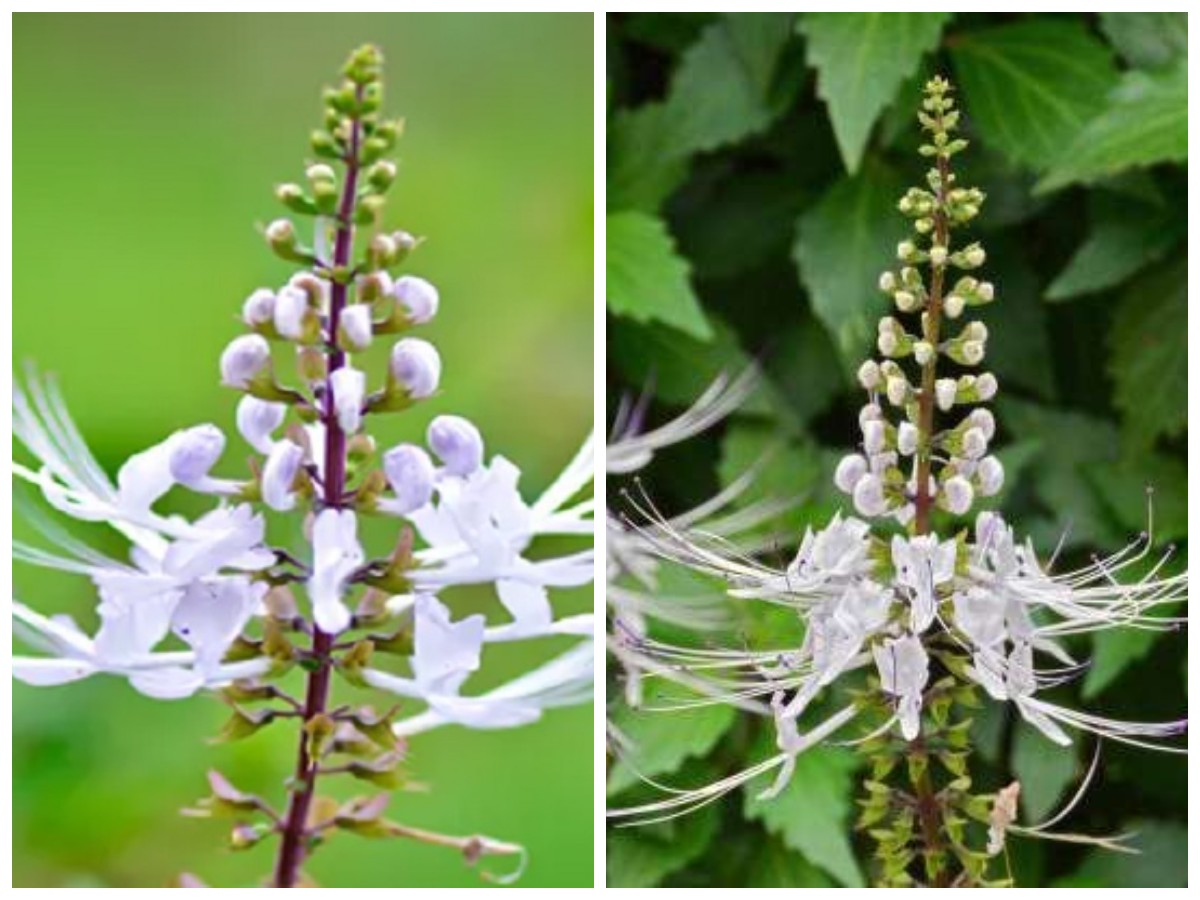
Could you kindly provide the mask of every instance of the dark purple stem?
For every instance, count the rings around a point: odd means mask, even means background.
[[[338,424],[330,376],[345,365],[345,353],[336,346],[340,317],[347,300],[347,285],[336,278],[331,284],[328,326],[329,345],[323,414],[326,431],[323,489],[324,507],[341,508],[345,494],[346,436]],[[295,887],[307,850],[307,822],[318,775],[318,761],[310,757],[307,732],[301,730],[295,774],[274,875],[274,886],[280,888]],[[355,210],[362,125],[356,120],[352,126],[346,164],[345,181],[339,202],[333,264],[339,275],[349,265],[353,247]],[[309,673],[304,706],[305,723],[325,712],[328,704],[331,671],[330,654],[335,637],[314,626],[311,654],[316,666]],[[360,86],[356,93],[361,101],[362,91]]]

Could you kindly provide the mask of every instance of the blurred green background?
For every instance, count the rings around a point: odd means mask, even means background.
[[[799,498],[785,532],[794,538],[850,503],[831,484],[835,464],[860,438],[856,422],[864,395],[852,377],[889,305],[876,286],[906,228],[895,204],[906,186],[924,183],[915,115],[923,82],[936,71],[954,80],[970,149],[954,160],[962,186],[979,185],[989,196],[966,239],[983,242],[998,301],[981,310],[990,332],[986,366],[999,377],[997,448],[1008,475],[999,506],[1047,558],[1062,535],[1061,570],[1121,547],[1146,527],[1145,484],[1154,485],[1157,543],[1175,545],[1175,570],[1186,567],[1187,527],[1187,25],[1185,13],[621,13],[608,16],[608,403],[654,388],[653,424],[679,413],[715,376],[761,360],[767,376],[757,396],[720,427],[659,455],[642,478],[667,513],[688,509],[762,462],[755,487],[742,498]],[[869,842],[851,829],[861,776],[852,753],[831,747],[805,755],[791,789],[770,804],[755,804],[756,783],[689,818],[651,828],[609,830],[608,884],[811,886],[862,883]],[[1117,747],[1108,743],[1096,784],[1062,827],[1091,835],[1133,830],[1142,856],[1108,854],[1066,844],[1013,840],[1013,866],[1018,886],[1180,887],[1186,882],[1186,759]],[[1186,713],[1186,640],[1179,634],[1116,630],[1071,644],[1092,665],[1079,682],[1055,692],[1053,700],[1118,718],[1170,722]],[[643,773],[693,787],[761,759],[774,735],[769,724],[720,708],[666,716],[632,714],[620,704],[616,674],[610,674],[610,712],[628,735],[643,735],[653,757],[634,758]],[[1037,822],[1069,799],[1090,759],[1091,741],[1063,753],[993,704],[976,718],[977,784],[992,790],[1015,777],[1023,781],[1022,821]],[[727,642],[793,647],[801,636],[747,615]],[[631,804],[632,769],[619,765],[609,783],[614,807]],[[787,539],[769,559],[781,568],[796,550]],[[609,502],[624,509],[620,482],[613,480]]]
[[[386,224],[429,237],[405,268],[439,285],[443,312],[423,333],[440,347],[445,367],[441,396],[379,429],[383,441],[419,438],[432,415],[453,410],[478,422],[491,448],[521,463],[528,494],[547,485],[590,429],[592,410],[592,25],[591,15],[20,15],[13,17],[13,362],[31,359],[59,376],[70,407],[100,460],[112,472],[126,456],[184,425],[210,420],[232,431],[235,395],[217,386],[218,353],[239,330],[235,317],[251,289],[282,284],[291,270],[269,254],[254,227],[279,214],[271,189],[280,181],[302,179],[308,132],[319,124],[321,94],[353,46],[375,41],[387,55],[387,111],[409,119]],[[204,794],[203,771],[216,765],[241,786],[279,799],[279,782],[294,763],[294,736],[286,724],[236,745],[206,746],[225,717],[218,703],[202,698],[171,704],[144,699],[120,682],[97,679],[57,690],[13,689],[13,854],[15,886],[154,886],[187,869],[217,887],[255,883],[270,867],[270,848],[235,855],[222,849],[224,825],[180,818],[175,811]],[[413,741],[410,764],[428,792],[396,794],[390,811],[400,822],[455,833],[481,832],[527,845],[532,855],[525,886],[592,884],[592,719],[589,707],[551,712],[535,726],[508,732],[438,731]],[[452,850],[342,837],[318,853],[309,871],[324,886],[479,885]],[[91,626],[93,601],[84,582],[21,568],[15,574],[15,595],[42,611],[71,612]],[[485,688],[570,644],[491,650],[474,685]],[[563,613],[591,609],[591,588],[556,594]],[[456,614],[496,607],[491,595],[475,593],[454,599]],[[234,437],[225,462],[231,472],[245,448]],[[379,551],[389,537],[374,530],[367,539]],[[377,373],[388,348],[373,353]]]

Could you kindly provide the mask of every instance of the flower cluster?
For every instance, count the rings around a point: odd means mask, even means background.
[[[519,491],[520,469],[499,454],[488,459],[480,430],[462,416],[438,415],[427,424],[423,443],[401,443],[380,452],[367,428],[376,416],[407,410],[438,393],[442,363],[436,347],[414,333],[438,314],[439,292],[432,283],[413,275],[390,274],[420,242],[406,232],[384,233],[376,224],[397,166],[385,158],[401,129],[378,115],[382,96],[379,52],[369,46],[351,56],[342,85],[327,92],[325,129],[314,134],[306,186],[282,185],[276,196],[292,212],[312,220],[312,245],[303,245],[292,219],[278,219],[264,230],[275,254],[302,267],[284,286],[255,290],[242,306],[243,333],[227,345],[218,363],[222,383],[241,394],[235,417],[237,434],[254,453],[242,478],[218,475],[228,438],[214,423],[182,429],[125,461],[113,482],[92,457],[52,381],[33,373],[13,393],[14,434],[36,462],[12,462],[13,475],[33,485],[52,507],[76,520],[104,523],[129,541],[129,560],[109,558],[48,522],[41,522],[51,549],[15,543],[14,559],[87,577],[96,588],[99,628],[92,636],[73,622],[13,601],[14,625],[44,656],[14,658],[13,676],[32,685],[54,685],[102,673],[121,676],[143,694],[168,700],[218,688],[236,709],[226,736],[251,732],[277,718],[298,717],[303,725],[297,774],[290,784],[289,809],[258,836],[278,831],[282,839],[275,886],[293,885],[306,851],[332,826],[362,831],[367,821],[359,808],[351,825],[312,825],[310,815],[318,773],[343,771],[386,785],[402,758],[402,738],[446,724],[502,729],[534,721],[546,708],[587,700],[593,683],[592,616],[555,617],[548,589],[589,583],[594,575],[592,501],[576,499],[592,481],[592,444],[589,439],[555,482],[531,503]],[[485,694],[465,692],[487,645],[575,635],[574,649]],[[425,706],[401,720],[329,704],[333,673]],[[481,614],[456,617],[446,591],[460,585],[491,585],[506,615],[494,622]],[[365,516],[394,520],[398,537],[388,555],[372,559],[359,540],[359,523]],[[269,543],[266,522],[275,515],[302,519],[308,547],[301,554]],[[193,520],[163,511],[163,499],[176,487],[216,499],[215,509]],[[377,341],[394,337],[385,374],[376,384],[356,356]],[[558,556],[529,556],[530,545],[542,535],[575,536],[581,549]],[[337,752],[359,752],[363,737],[383,751],[364,771],[330,763]],[[306,671],[304,700],[289,697],[274,682],[295,665]],[[250,714],[242,704],[281,699],[286,707]]]
[[[873,765],[861,823],[877,839],[880,883],[980,884],[1004,831],[1054,838],[1043,826],[1023,828],[1001,814],[1015,803],[1014,794],[972,795],[966,730],[955,711],[978,703],[977,693],[1014,707],[1024,721],[1058,744],[1070,744],[1074,733],[1179,753],[1186,722],[1125,722],[1068,707],[1045,696],[1085,670],[1072,654],[1072,637],[1112,629],[1176,629],[1183,621],[1173,611],[1187,596],[1187,574],[1163,574],[1170,552],[1154,559],[1152,534],[1143,535],[1121,551],[1073,571],[1052,573],[996,512],[981,511],[962,528],[977,499],[994,496],[1003,485],[1003,466],[989,451],[997,424],[985,404],[998,389],[994,375],[976,372],[985,358],[986,326],[972,321],[950,336],[947,323],[996,298],[992,285],[967,274],[985,263],[985,250],[975,243],[955,248],[950,235],[976,217],[985,197],[978,189],[959,187],[949,162],[967,143],[954,135],[958,117],[948,83],[937,77],[928,83],[920,123],[930,137],[920,150],[934,161],[925,189],[912,189],[900,200],[899,211],[913,220],[914,236],[897,248],[903,268],[879,278],[901,317],[883,317],[876,346],[882,359],[864,362],[857,375],[869,398],[860,415],[861,450],[841,459],[833,478],[862,518],[835,516],[824,529],[806,531],[792,563],[782,571],[737,551],[719,538],[659,519],[640,531],[659,556],[720,578],[738,601],[771,603],[794,611],[806,628],[802,646],[726,649],[644,642],[643,653],[707,683],[702,702],[745,703],[763,697],[777,733],[778,752],[753,766],[699,789],[674,791],[669,798],[609,814],[649,822],[696,809],[773,770],[776,781],[759,796],[772,798],[789,784],[797,755],[857,723],[858,735],[841,735],[841,743],[862,747]],[[992,826],[989,851],[974,850],[964,824],[972,819]],[[912,786],[892,787],[886,781],[899,766],[910,774]],[[938,787],[929,760],[936,759],[953,778]],[[824,691],[823,718],[809,722],[806,713]]]

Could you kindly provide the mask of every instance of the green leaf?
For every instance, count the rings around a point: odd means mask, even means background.
[[[1180,823],[1156,820],[1136,820],[1124,823],[1118,831],[1133,834],[1130,844],[1140,852],[1134,854],[1116,853],[1099,849],[1091,850],[1080,868],[1072,875],[1054,882],[1051,887],[1095,887],[1141,889],[1154,888],[1186,887],[1189,854],[1187,829]]]
[[[895,245],[905,234],[904,224],[893,208],[902,186],[895,173],[877,164],[867,164],[856,176],[837,182],[814,207],[800,217],[793,254],[803,284],[808,291],[814,313],[835,338],[847,366],[856,366],[872,343],[876,318],[887,309],[887,300],[877,289],[877,274],[892,261]]]
[[[1130,536],[1148,528],[1149,501],[1147,495],[1147,487],[1153,489],[1153,534],[1156,545],[1186,539],[1188,531],[1187,512],[1187,467],[1180,459],[1161,453],[1141,453],[1121,460],[1117,465],[1104,464],[1084,467],[1085,473],[1114,516]]]
[[[769,786],[772,774],[749,783],[743,789],[743,809],[747,818],[760,820],[769,832],[781,838],[785,845],[800,852],[811,862],[846,887],[862,887],[864,883],[849,841],[851,801],[854,789],[854,773],[857,763],[853,752],[831,747],[817,747],[798,755],[794,774],[788,786],[776,797],[768,801],[758,800],[756,796]]]
[[[1183,12],[1100,12],[1100,28],[1118,52],[1131,66],[1139,68],[1159,68],[1187,56],[1187,14]]]
[[[688,815],[653,825],[608,828],[606,842],[606,887],[614,888],[654,887],[668,876],[678,871],[702,855],[711,843],[719,827],[718,809],[714,806],[709,806]]]
[[[988,271],[996,273],[997,285],[997,301],[981,310],[981,317],[989,327],[987,362],[1003,384],[1016,384],[1047,400],[1056,399],[1057,391],[1046,309],[1041,297],[1038,277],[1027,261],[1028,254],[1024,246],[999,235],[987,242],[989,260]]]
[[[606,204],[609,211],[632,209],[655,212],[662,203],[686,178],[688,170],[687,155],[674,145],[666,124],[666,110],[662,103],[649,103],[632,110],[621,109],[611,119],[608,138],[609,165],[606,188]]]
[[[660,321],[702,340],[710,338],[712,333],[689,283],[690,267],[686,260],[676,254],[674,243],[663,222],[656,217],[640,212],[628,211],[608,215],[606,227],[606,252],[607,306],[612,312],[644,322]]]
[[[1159,73],[1126,72],[1118,89],[1112,92],[1107,106],[1064,146],[1048,173],[1035,187],[1035,192],[1049,191],[1076,182],[1091,183],[1135,167],[1144,167],[1165,162],[1185,163],[1187,159],[1187,66],[1186,59]]]
[[[1100,498],[1092,488],[1083,468],[1089,464],[1111,464],[1116,461],[1118,444],[1116,428],[1109,422],[1072,410],[1042,406],[1002,394],[998,402],[998,417],[1010,434],[1021,440],[1038,439],[1036,454],[1029,464],[1029,476],[1038,497],[1050,516],[1043,533],[1035,535],[1037,542],[1047,541],[1051,547],[1066,529],[1066,546],[1104,545],[1122,538]]]
[[[818,73],[817,92],[826,103],[837,142],[847,171],[857,172],[872,127],[879,115],[895,97],[897,89],[915,72],[922,57],[937,45],[943,28],[953,14],[940,12],[906,13],[813,13],[804,14],[798,27],[807,37],[807,61]],[[914,108],[920,97],[913,95],[908,101]]]
[[[1123,435],[1131,447],[1147,447],[1160,435],[1174,436],[1182,433],[1187,425],[1187,268],[1185,259],[1158,269],[1131,285],[1119,306],[1110,331],[1110,369],[1115,383],[1114,402],[1123,414]]]
[[[1160,258],[1182,238],[1178,221],[1169,210],[1131,201],[1126,198],[1117,199],[1108,194],[1100,194],[1093,203],[1091,231],[1067,264],[1046,289],[1045,300],[1062,301],[1103,290],[1117,285],[1144,267]]]
[[[1062,158],[1063,150],[1092,118],[1104,110],[1106,95],[1117,81],[1110,50],[1091,34],[1082,20],[1058,15],[1053,18],[1039,18],[958,34],[951,47],[952,58],[964,96],[961,104],[982,142],[1000,149],[1014,161],[1040,170]]]
[[[1057,808],[1059,800],[1077,775],[1077,762],[1074,748],[1055,745],[1035,729],[1022,724],[1016,730],[1012,755],[1013,772],[1021,783],[1020,801],[1024,810],[1022,821],[1033,824],[1043,821]]]
[[[1082,687],[1082,695],[1086,700],[1098,695],[1113,682],[1130,666],[1147,655],[1160,634],[1159,632],[1130,628],[1118,628],[1100,632],[1095,635],[1092,642],[1093,653],[1090,666]]]
[[[751,357],[742,349],[734,332],[722,320],[712,317],[708,320],[714,333],[710,340],[701,341],[660,325],[637,325],[619,321],[608,343],[609,363],[621,372],[626,382],[650,388],[655,398],[665,403],[682,407],[690,406],[720,373],[735,376],[752,364]],[[751,395],[741,412],[770,410],[756,395]]]
[[[661,679],[649,679],[645,684],[642,710],[633,710],[623,705],[616,708],[611,715],[612,724],[630,741],[629,761],[617,761],[608,774],[607,792],[611,796],[641,782],[638,775],[653,776],[676,771],[688,758],[705,755],[733,723],[736,713],[730,705],[716,703],[682,710],[660,711],[653,707],[671,705],[692,699],[698,696],[679,685],[666,683]]]
[[[758,843],[747,867],[743,886],[747,888],[799,888],[808,887],[821,888],[835,887],[834,883],[815,866],[798,853],[788,849],[780,840],[768,838]]]
[[[765,130],[783,109],[783,98],[772,96],[771,87],[772,75],[791,32],[790,15],[771,13],[728,15],[706,28],[699,39],[684,55],[672,79],[666,106],[667,126],[673,146],[686,153],[709,151]]]

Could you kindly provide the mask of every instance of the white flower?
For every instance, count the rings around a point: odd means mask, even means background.
[[[389,450],[383,457],[383,469],[396,499],[389,501],[380,501],[380,509],[395,515],[406,515],[426,505],[433,496],[435,471],[432,461],[424,450],[414,444],[401,444]]]
[[[897,713],[902,733],[906,740],[914,740],[919,734],[923,692],[929,678],[928,655],[919,637],[909,634],[898,638],[886,640],[872,649],[883,690],[898,699]]]
[[[284,512],[294,508],[296,500],[295,491],[295,483],[304,461],[305,449],[290,440],[284,439],[277,442],[272,446],[264,464],[261,481],[262,500],[273,510]]]
[[[312,527],[313,571],[307,585],[316,626],[325,633],[336,634],[350,626],[350,612],[342,601],[348,579],[362,564],[365,557],[357,538],[357,519],[352,511],[329,508],[318,513]]]
[[[963,455],[970,459],[976,460],[981,458],[986,454],[988,447],[988,438],[980,427],[970,427],[963,433],[962,444]]]
[[[274,325],[280,335],[290,340],[299,340],[304,337],[306,320],[309,313],[309,296],[303,289],[291,284],[280,290],[276,298],[274,310]]]
[[[911,629],[916,635],[923,632],[934,622],[937,606],[937,587],[951,581],[954,576],[957,548],[954,540],[939,542],[936,535],[919,536],[907,539],[897,535],[892,537],[891,548],[892,561],[896,572],[896,584],[908,591],[911,609]]]
[[[349,345],[348,349],[359,351],[365,350],[372,343],[373,335],[371,308],[366,304],[361,303],[348,306],[341,313],[339,320],[339,325]]]
[[[439,305],[439,295],[437,290],[430,282],[415,276],[404,276],[396,280],[392,290],[393,295],[405,310],[409,321],[415,324],[422,324],[428,322],[436,315]]]
[[[427,443],[444,465],[448,475],[467,476],[478,470],[482,464],[484,449],[483,439],[478,429],[465,418],[451,415],[440,415],[431,422],[427,430]]]
[[[237,408],[236,419],[238,431],[249,445],[261,453],[269,454],[273,443],[272,434],[282,425],[287,413],[287,405],[280,403],[262,400],[247,394],[240,400]]]
[[[852,493],[856,484],[867,473],[868,465],[866,460],[859,454],[851,454],[842,458],[835,470],[834,481],[836,486],[845,493]]]
[[[361,427],[366,388],[366,374],[350,366],[343,366],[330,374],[329,381],[333,394],[333,405],[339,426],[346,434],[354,434]]]
[[[250,334],[236,337],[223,351],[220,361],[220,369],[223,383],[231,387],[245,389],[254,378],[270,365],[270,346],[262,335]]]
[[[225,435],[214,425],[208,424],[189,428],[177,433],[172,440],[168,460],[168,468],[171,476],[175,482],[197,490],[204,490],[213,480],[209,478],[209,472],[223,453],[225,445]]]
[[[390,360],[390,372],[395,381],[404,388],[409,397],[419,399],[428,397],[435,393],[440,382],[441,360],[436,348],[428,342],[418,338],[403,338],[394,345]]]
[[[855,508],[860,514],[869,517],[879,516],[887,511],[887,501],[883,492],[883,483],[880,477],[874,474],[868,474],[859,479],[853,490],[853,500]]]

